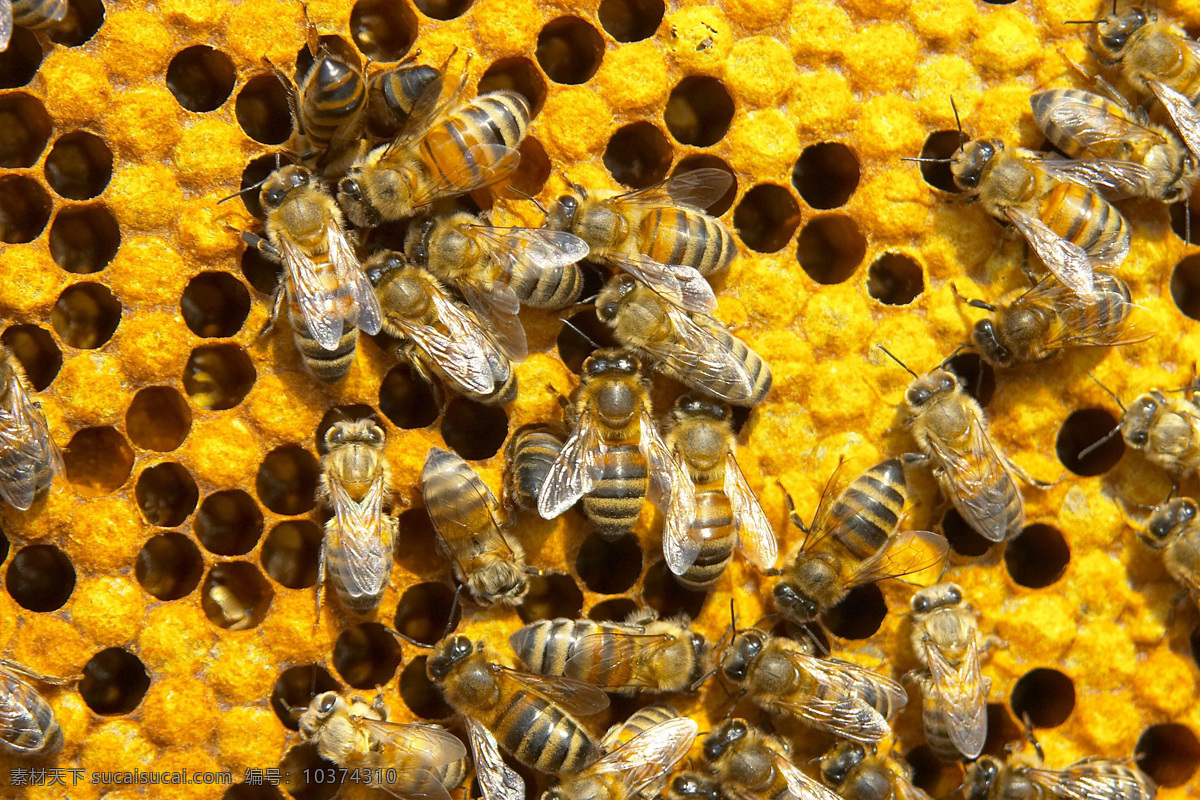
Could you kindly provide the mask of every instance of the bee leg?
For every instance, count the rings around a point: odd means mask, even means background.
[[[281,312],[284,296],[284,285],[281,283],[277,288],[273,296],[271,303],[271,307],[267,319],[259,333],[260,338],[268,333],[272,330],[278,319]]]
[[[327,544],[323,539],[318,562],[318,574],[316,586],[316,612],[314,618],[314,631],[318,628],[320,620],[320,616],[324,591],[326,572]]]
[[[793,498],[783,485],[782,482],[777,479],[776,483],[783,492],[786,500],[789,512],[789,518],[792,524],[806,534],[809,534],[809,528],[801,518],[795,507]],[[780,574],[776,570],[774,574]],[[773,573],[767,572],[763,574],[771,574]]]
[[[376,694],[371,704],[372,707],[380,716],[381,721],[387,721],[388,714],[384,700],[383,687],[380,685],[376,685]]]
[[[436,406],[441,407],[444,403],[445,398],[439,381],[435,380],[432,370],[430,369],[422,351],[412,342],[406,341],[399,346],[397,352],[398,356],[410,363],[420,379],[424,381],[430,387],[433,394]]]
[[[951,281],[951,289],[957,301],[972,307],[989,312],[996,312],[996,307],[982,300],[969,298],[962,295],[958,290],[955,284]]]
[[[1053,481],[1043,481],[1035,478],[1028,474],[1025,470],[1006,458],[1005,457],[1004,461],[1017,477],[1027,484],[1041,490],[1047,490],[1058,484],[1065,477],[1065,473]]]

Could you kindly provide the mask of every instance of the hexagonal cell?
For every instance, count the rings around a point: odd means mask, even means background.
[[[358,0],[352,8],[350,16],[350,33],[359,50],[372,61],[381,62],[398,61],[408,53],[416,39],[418,31],[418,19],[407,3],[388,2],[384,0]]]
[[[978,353],[963,351],[944,362],[945,368],[958,378],[965,394],[976,400],[981,406],[986,407],[994,394],[996,382],[994,368],[982,360]]]
[[[0,97],[0,168],[10,169],[27,168],[35,164],[45,148],[52,130],[52,122],[41,102],[32,96],[20,92]]]
[[[598,9],[598,18],[603,28],[618,42],[632,42],[644,40],[654,35],[665,14],[665,3],[661,0],[602,0]]]
[[[1152,726],[1146,729],[1139,738],[1134,751],[1138,766],[1152,778],[1159,787],[1181,787],[1190,781],[1200,765],[1200,744],[1195,733],[1185,726],[1177,723],[1167,723]]]
[[[24,28],[14,28],[7,50],[0,52],[0,90],[26,86],[38,72],[43,56],[42,48],[33,32]]]
[[[180,599],[188,595],[197,587],[203,574],[203,560],[198,547],[187,537],[175,531],[170,531],[153,537],[146,542],[138,555],[135,565],[135,576],[142,587],[150,594],[160,600],[169,601]]]
[[[335,643],[332,663],[345,682],[354,688],[369,689],[385,684],[392,679],[401,661],[401,649],[396,638],[379,623],[371,622],[348,628],[342,631]]]
[[[83,206],[72,206],[59,209],[50,228],[49,242],[52,258],[59,267],[74,274],[90,274],[103,270],[114,258],[119,248],[121,239],[120,229],[111,211],[105,205],[94,204]]]
[[[401,673],[399,684],[401,698],[410,711],[422,719],[439,720],[451,717],[455,712],[445,701],[440,691],[429,679],[427,673],[427,655],[420,655],[410,660]]]
[[[183,382],[186,393],[200,407],[211,410],[222,410],[234,407],[241,403],[252,387],[256,378],[256,372],[250,359],[240,346],[232,344],[220,344],[197,347],[193,350],[185,367]]]
[[[421,13],[433,19],[446,20],[457,18],[466,12],[472,4],[473,0],[414,0],[414,4]]]
[[[1010,575],[1016,583],[1031,588],[1044,588],[1056,582],[1065,572],[1070,560],[1070,550],[1062,535],[1057,529],[1045,524],[1034,524],[1025,528],[1014,538],[1007,542],[1004,552],[1004,562]]]
[[[599,622],[622,622],[639,609],[638,605],[631,599],[624,597],[619,597],[597,603],[588,613],[588,619]]]
[[[914,301],[922,292],[924,287],[923,272],[920,264],[912,257],[902,253],[888,252],[883,254],[868,267],[867,280],[867,291],[870,296],[886,305],[906,305]]]
[[[1200,255],[1192,255],[1183,259],[1176,265],[1171,274],[1170,287],[1171,296],[1179,310],[1186,316],[1192,319],[1200,319]]]
[[[257,505],[246,492],[236,489],[217,491],[207,496],[202,503],[193,525],[196,536],[204,547],[214,554],[229,556],[245,554],[253,548],[262,534],[264,526],[263,516]]]
[[[416,642],[432,645],[442,638],[450,627],[451,613],[456,591],[442,582],[428,582],[415,585],[405,591],[398,604],[394,619],[395,629]]]
[[[1052,728],[1062,724],[1068,719],[1075,705],[1075,692],[1072,680],[1060,671],[1048,668],[1037,668],[1023,675],[1013,687],[1010,697],[1010,702],[1015,717],[1023,719],[1027,717],[1035,728]]]
[[[340,691],[342,687],[324,666],[314,664],[290,667],[281,674],[275,683],[269,699],[270,706],[282,724],[292,731],[298,730],[298,721],[300,713],[309,707],[313,698],[327,691]]]
[[[679,161],[671,172],[672,177],[699,169],[718,169],[727,173],[733,179],[728,190],[718,199],[704,210],[710,215],[719,217],[729,210],[736,197],[738,185],[737,177],[725,161],[718,157],[708,153],[697,153],[685,157]]]
[[[841,283],[850,278],[865,256],[867,243],[865,238],[851,218],[839,215],[828,215],[813,218],[801,231],[797,247],[797,258],[804,271],[817,283],[827,285]]]
[[[103,24],[105,17],[105,9],[101,0],[69,0],[66,14],[63,19],[48,28],[47,33],[50,39],[56,43],[68,47],[77,47],[91,40]]]
[[[93,656],[85,665],[79,685],[79,693],[86,704],[96,714],[111,716],[128,714],[138,707],[150,685],[150,677],[139,658],[126,650],[114,647],[102,651]]]
[[[546,573],[529,577],[529,590],[523,604],[517,608],[518,614],[526,624],[542,619],[567,618],[575,619],[581,615],[583,603],[583,595],[572,576],[560,573]]]
[[[140,448],[162,452],[169,452],[180,446],[189,433],[192,420],[192,413],[186,402],[176,389],[165,386],[155,386],[142,389],[135,396],[126,413],[126,430],[132,443]]]
[[[491,64],[481,77],[478,84],[478,93],[482,93],[503,90],[513,91],[525,98],[529,105],[533,116],[537,115],[543,106],[547,95],[547,86],[542,74],[530,59],[519,56],[500,59]]]
[[[51,312],[52,325],[64,343],[70,346],[83,349],[94,349],[102,346],[110,340],[120,322],[122,310],[121,304],[104,285],[93,283],[80,283],[67,287],[59,298]]]
[[[273,596],[273,589],[257,568],[248,562],[235,561],[219,563],[210,569],[202,585],[201,596],[201,606],[208,619],[217,626],[231,630],[243,630],[257,626],[265,618]]]
[[[121,487],[130,475],[134,459],[133,451],[122,435],[113,427],[105,426],[82,429],[76,432],[63,453],[63,457],[67,478],[79,493],[86,496],[97,496],[110,493]]]
[[[886,604],[878,584],[869,584],[856,587],[838,604],[820,616],[823,624],[834,635],[845,639],[856,640],[867,639],[879,630],[888,611]]]
[[[993,543],[974,530],[953,507],[944,513],[941,524],[941,531],[954,553],[967,557],[978,557],[987,553]]]
[[[584,541],[579,551],[576,562],[576,572],[590,590],[604,594],[620,594],[630,589],[636,582],[642,568],[642,553],[636,537],[624,536],[614,540],[610,540],[593,531]]]
[[[265,213],[261,205],[259,197],[260,192],[258,187],[276,168],[277,163],[281,163],[279,156],[270,154],[253,158],[244,169],[239,188],[239,195],[248,212],[258,220],[265,220]],[[277,272],[280,267],[275,266]]]
[[[184,321],[193,333],[206,338],[220,338],[234,336],[241,328],[249,312],[250,306],[249,294],[244,285],[230,274],[222,272],[205,272],[193,278],[183,292],[180,303]]]
[[[52,336],[45,330],[35,325],[15,325],[6,329],[0,339],[15,355],[22,365],[34,391],[42,391],[50,385],[61,367],[62,355]]]
[[[954,182],[949,163],[950,158],[960,147],[963,137],[958,130],[946,130],[933,133],[926,139],[919,156],[924,160],[918,165],[925,183],[941,191],[956,193],[961,192]]]
[[[10,244],[16,244],[29,242],[37,238],[45,228],[52,208],[50,198],[44,189],[34,179],[21,175],[8,175],[0,178],[0,241]]]
[[[400,541],[404,542],[404,546],[396,549],[396,562],[410,572],[423,577],[429,577],[440,574],[449,574],[449,568],[444,557],[438,551],[438,539],[426,509],[422,507],[407,509],[398,515],[399,532],[398,536]]]
[[[236,78],[236,71],[232,61],[226,54],[205,45],[196,45],[182,50],[174,56],[167,68],[166,77],[167,87],[184,109],[200,113],[212,111],[220,107],[231,94]]]
[[[100,137],[86,131],[77,131],[58,138],[48,156],[44,166],[47,180],[53,190],[62,197],[73,200],[88,200],[101,194],[111,180],[113,159],[112,153]]]
[[[274,74],[263,74],[251,78],[240,90],[235,101],[235,116],[240,126],[246,134],[256,141],[268,145],[282,144],[290,138],[293,128],[290,107],[286,90],[280,80]]]
[[[406,362],[393,367],[385,376],[379,388],[379,409],[393,424],[402,429],[414,429],[428,427],[438,418],[439,410],[434,387],[428,383]]]
[[[552,20],[543,27],[537,38],[536,58],[548,77],[556,83],[572,85],[585,83],[597,72],[604,53],[604,41],[599,32],[585,20],[575,16],[563,16]]]
[[[556,341],[558,353],[565,366],[573,373],[580,374],[585,360],[600,346],[610,346],[614,344],[611,328],[599,321],[594,308],[588,308],[566,319]],[[596,290],[590,290],[585,286],[583,296],[593,296]],[[569,387],[561,387],[564,393],[569,391]],[[593,274],[589,269],[588,274]]]
[[[310,453],[296,444],[275,449],[267,455],[260,467],[256,480],[256,488],[259,498],[267,508],[279,514],[290,516],[305,513],[313,508],[320,471],[318,460]]]
[[[442,436],[448,446],[466,460],[480,460],[489,458],[497,453],[507,437],[508,431],[508,415],[502,407],[481,404],[460,396],[447,405],[441,427]]]
[[[643,121],[626,125],[617,130],[609,141],[603,157],[603,163],[615,180],[632,188],[644,188],[660,182],[666,177],[672,158],[672,147],[663,132],[651,123]]]
[[[198,500],[199,490],[193,478],[184,466],[178,463],[168,462],[149,467],[141,472],[135,486],[135,498],[142,513],[149,524],[161,527],[174,527],[182,524],[195,508]]]
[[[1118,421],[1109,411],[1097,408],[1075,410],[1064,421],[1056,438],[1055,448],[1059,461],[1072,473],[1083,476],[1094,476],[1103,474],[1115,466],[1124,453],[1125,446],[1122,436],[1115,435],[1083,455],[1085,450],[1092,447],[1118,427]]]
[[[667,618],[682,614],[686,615],[689,619],[695,619],[699,614],[708,596],[708,591],[693,591],[681,585],[663,561],[658,561],[650,566],[644,578],[642,597],[646,605],[658,612],[660,617]]]
[[[747,191],[734,212],[733,223],[738,235],[746,246],[757,252],[770,253],[779,251],[791,240],[801,220],[799,205],[790,192],[784,187],[772,184],[761,184]]]
[[[339,766],[319,755],[313,742],[307,742],[288,749],[279,765],[283,778],[280,785],[293,800],[332,800],[341,789],[344,782],[344,774],[340,770]]]
[[[314,523],[306,520],[287,520],[276,525],[267,536],[261,551],[261,560],[264,568],[270,577],[287,588],[302,589],[314,586],[317,582],[321,544],[323,536],[322,529]]]
[[[17,604],[30,611],[39,612],[55,611],[65,604],[73,592],[76,575],[73,565],[67,555],[59,548],[49,545],[31,545],[23,548],[16,553],[6,572],[6,587],[10,595]]]
[[[674,87],[668,98],[664,112],[664,121],[669,131],[678,142],[699,147],[711,146],[721,140],[728,130],[734,111],[734,102],[720,80],[705,76],[688,76]]]
[[[793,170],[792,181],[803,200],[812,208],[822,210],[838,208],[847,202],[857,187],[860,179],[860,166],[857,156],[849,147],[838,142],[826,142],[808,146],[801,154]]]

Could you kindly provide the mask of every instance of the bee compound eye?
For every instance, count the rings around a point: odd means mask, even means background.
[[[930,391],[923,389],[913,389],[907,393],[906,398],[910,405],[918,407],[924,405],[930,398]]]
[[[336,703],[336,696],[331,693],[323,697],[319,706],[320,713],[329,713],[334,707]]]
[[[261,204],[269,208],[274,208],[279,206],[282,201],[285,194],[284,190],[280,189],[269,189],[262,192],[261,199]]]
[[[916,613],[923,613],[929,610],[929,601],[927,597],[923,595],[915,595],[911,604],[912,611]]]
[[[947,593],[948,600],[952,603],[956,604],[962,601],[963,597],[960,588],[956,586],[951,586]]]
[[[338,184],[338,193],[354,200],[361,200],[362,196],[358,181],[348,177],[340,180]]]

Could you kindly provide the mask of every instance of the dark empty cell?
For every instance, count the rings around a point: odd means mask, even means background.
[[[588,613],[588,619],[599,622],[623,622],[633,613],[639,610],[637,604],[629,598],[621,597],[603,601],[595,605]]]
[[[200,336],[214,338],[233,336],[240,330],[249,312],[250,304],[249,294],[242,283],[228,273],[218,272],[204,272],[192,279],[184,290],[180,303],[184,321],[192,332]]]
[[[0,168],[12,169],[29,167],[35,164],[45,147],[52,130],[52,123],[43,105],[35,98],[25,94],[12,94],[0,97]]]
[[[462,397],[451,400],[447,406],[441,427],[443,438],[448,446],[465,459],[480,460],[489,458],[497,453],[507,437],[508,429],[508,416],[502,407],[484,405]]]
[[[408,571],[418,575],[426,576],[449,571],[445,558],[438,553],[438,541],[427,511],[423,506],[406,510],[398,515],[398,538],[404,545],[396,549],[396,561]]]
[[[1025,737],[1022,724],[1014,719],[1007,706],[1003,703],[988,703],[986,707],[987,733],[982,753],[1004,759],[1008,756],[1007,750],[1009,746],[1015,743],[1024,743]]]
[[[450,617],[456,591],[444,583],[427,582],[415,585],[405,591],[398,604],[394,621],[396,630],[411,639],[431,646],[444,636],[450,625]],[[456,616],[461,613],[461,609],[455,612]]]
[[[718,79],[705,76],[690,76],[682,80],[671,92],[664,111],[664,121],[669,131],[679,143],[703,147],[712,145],[719,141],[728,130],[734,111],[734,103],[728,92]]]
[[[1063,575],[1070,560],[1070,550],[1060,532],[1051,526],[1043,524],[1034,524],[1025,528],[1005,545],[1004,560],[1010,576],[1020,585],[1032,588],[1043,588],[1051,585]]]
[[[599,68],[604,52],[604,41],[599,32],[591,25],[579,17],[566,16],[553,19],[540,31],[537,42],[536,59],[551,81],[562,84],[581,84],[590,79]]]
[[[919,163],[919,169],[926,183],[935,188],[948,192],[960,192],[954,182],[949,163],[949,159],[960,147],[962,140],[960,133],[956,130],[935,132],[928,137],[920,153],[920,159],[930,159]]]
[[[849,147],[837,142],[827,142],[809,146],[802,153],[793,170],[792,181],[800,195],[812,208],[821,210],[837,208],[845,204],[859,185],[860,169],[857,157]]]
[[[719,217],[729,210],[735,200],[737,192],[737,179],[732,170],[721,158],[707,153],[698,153],[685,157],[679,161],[671,172],[672,177],[677,176],[699,169],[718,169],[728,173],[732,181],[724,194],[705,210],[708,214]]]
[[[7,558],[10,551],[10,543],[6,535],[0,529],[0,563],[1,565]]]
[[[418,23],[416,15],[407,3],[384,0],[359,0],[352,8],[350,16],[350,33],[359,50],[368,58],[377,62],[399,61],[409,50],[417,37]]]
[[[866,240],[854,222],[848,217],[836,215],[813,218],[801,231],[797,247],[797,257],[803,270],[817,283],[829,285],[843,282],[852,276],[856,268],[864,258],[866,250]]]
[[[472,0],[414,0],[414,4],[420,12],[433,19],[446,20],[457,18],[466,12],[472,4]]]
[[[343,630],[336,640],[333,655],[333,665],[345,682],[354,688],[369,689],[385,684],[392,679],[401,661],[401,648],[395,636],[389,633],[381,624],[372,622],[359,625]]]
[[[945,362],[945,367],[957,376],[966,394],[973,398],[983,406],[987,406],[995,392],[995,370],[975,352],[961,352]]]
[[[603,158],[604,165],[618,182],[634,188],[644,188],[660,182],[666,177],[672,157],[672,148],[666,137],[659,128],[648,122],[643,121],[626,125],[617,130],[608,143]]]
[[[489,66],[479,80],[477,91],[481,94],[494,91],[509,90],[521,95],[528,102],[532,115],[536,115],[541,109],[546,99],[547,89],[545,80],[535,64],[530,59],[523,57],[512,57],[498,60]]]
[[[956,793],[962,782],[962,775],[956,765],[942,763],[927,744],[921,744],[905,753],[904,759],[912,769],[912,783],[932,797],[947,797]]]
[[[174,527],[182,524],[195,508],[199,494],[197,486],[190,474],[181,464],[168,462],[147,468],[140,474],[135,487],[135,496],[139,507],[148,523],[159,527]]]
[[[647,571],[643,585],[643,599],[645,603],[659,613],[661,617],[672,617],[683,613],[690,619],[695,619],[699,614],[708,595],[708,591],[694,591],[683,587],[669,570],[664,560],[653,564]]]
[[[284,796],[279,789],[269,784],[257,785],[242,783],[231,785],[222,796],[220,800],[284,800]]]
[[[898,253],[885,253],[873,262],[868,268],[867,289],[869,295],[887,305],[907,305],[917,298],[923,290],[923,275],[921,265],[910,256]]]
[[[325,437],[330,428],[337,422],[349,422],[370,419],[379,425],[379,416],[372,407],[364,404],[349,404],[336,406],[328,410],[323,416],[317,427],[314,440],[318,453],[323,454],[327,452]]]
[[[316,665],[290,667],[282,673],[275,683],[270,696],[270,706],[284,726],[293,731],[298,730],[298,718],[303,709],[307,709],[315,696],[330,691],[338,691],[342,688],[325,667]]]
[[[49,244],[52,257],[57,265],[69,272],[77,274],[89,274],[105,269],[115,256],[121,241],[120,229],[111,211],[102,204],[60,208],[50,228]]]
[[[185,367],[183,379],[184,389],[198,406],[211,410],[222,410],[234,407],[243,400],[252,387],[256,378],[256,372],[249,358],[241,347],[233,344],[205,345],[194,349]]]
[[[235,103],[235,113],[237,121],[245,133],[257,142],[270,145],[277,145],[287,141],[292,132],[291,112],[286,90],[280,80],[274,74],[263,74],[250,79],[238,93]]]
[[[270,585],[257,568],[250,563],[237,561],[216,564],[208,573],[201,590],[201,605],[205,614],[214,625],[231,630],[241,630],[251,628],[262,622],[269,608],[273,595]]]
[[[276,525],[267,536],[261,552],[262,565],[270,577],[287,588],[304,589],[315,585],[318,575],[319,557],[323,535],[321,528],[308,520],[287,520]]]
[[[140,659],[123,649],[114,647],[102,651],[93,656],[84,667],[79,686],[79,692],[85,703],[94,713],[102,715],[123,715],[131,712],[138,707],[150,685],[150,677]]]
[[[193,525],[197,537],[205,548],[217,555],[239,555],[249,552],[261,537],[263,530],[263,515],[251,497],[245,491],[233,489],[216,492],[207,496],[201,505]]]
[[[43,57],[42,48],[35,34],[30,30],[23,28],[14,28],[7,50],[0,52],[0,89],[16,88],[27,85],[36,74]]]
[[[62,293],[51,312],[52,325],[63,342],[70,346],[83,349],[95,349],[108,342],[118,326],[121,316],[121,304],[105,286],[93,283],[83,283],[70,286]]]
[[[277,155],[264,155],[251,160],[243,171],[239,191],[240,196],[248,212],[257,219],[264,220],[266,216],[259,199],[261,183],[276,169],[277,163],[281,163]]]
[[[624,536],[611,541],[596,533],[592,533],[583,542],[576,561],[576,572],[590,590],[604,594],[618,594],[624,592],[634,585],[640,573],[642,564],[642,553],[636,538],[632,536]]]
[[[1105,473],[1119,461],[1124,451],[1124,442],[1121,436],[1112,436],[1103,444],[1093,449],[1080,459],[1081,453],[1114,430],[1119,423],[1107,410],[1092,408],[1073,411],[1063,423],[1056,438],[1056,452],[1059,460],[1069,471],[1082,476],[1095,476]]]
[[[146,542],[138,555],[135,565],[135,575],[140,585],[150,594],[160,600],[167,601],[180,599],[191,593],[197,586],[203,574],[203,561],[199,550],[189,538],[177,532],[171,531],[153,537]]]
[[[507,198],[514,197],[524,199],[524,196],[536,196],[541,192],[552,171],[552,165],[542,144],[535,138],[528,136],[521,142],[519,149],[521,156],[519,166],[509,177],[502,188],[496,187],[500,196]]]
[[[1057,670],[1046,668],[1038,668],[1027,673],[1014,684],[1010,699],[1014,717],[1023,719],[1027,716],[1035,728],[1053,728],[1065,722],[1075,706],[1075,690],[1070,678]]]
[[[634,42],[648,38],[654,34],[662,20],[665,12],[665,3],[661,0],[601,0],[598,11],[598,18],[604,29],[618,42]]]
[[[583,603],[583,595],[575,581],[568,575],[557,572],[531,576],[529,583],[529,591],[523,603],[517,610],[520,617],[526,624],[543,619],[566,618],[576,619],[581,615]]]
[[[427,427],[436,420],[439,412],[434,387],[423,379],[410,364],[402,363],[392,368],[383,379],[379,391],[379,409],[393,424],[402,429],[414,429]]]
[[[1192,630],[1189,640],[1189,647],[1193,659],[1200,667],[1200,625]],[[7,551],[7,543],[5,543],[5,551]]]
[[[1200,764],[1200,742],[1190,729],[1179,723],[1168,723],[1148,727],[1139,738],[1135,750],[1137,765],[1161,787],[1171,788],[1185,785],[1191,780]]]
[[[119,488],[130,475],[134,459],[133,451],[122,435],[113,428],[108,426],[83,429],[75,433],[63,454],[67,478],[77,491],[86,496],[95,496],[109,493]]]
[[[141,448],[162,452],[168,452],[178,447],[189,433],[192,419],[191,410],[179,392],[171,387],[155,386],[140,390],[135,396],[126,414],[126,430],[132,443]]]
[[[780,251],[790,240],[801,220],[799,205],[789,191],[783,187],[771,184],[763,184],[748,190],[734,212],[733,223],[739,237],[747,247],[758,252],[768,253]]]
[[[33,612],[45,612],[54,611],[63,606],[71,596],[75,583],[75,571],[67,555],[56,547],[48,545],[32,545],[23,548],[15,554],[6,574],[6,586],[9,593],[20,606]]]
[[[26,243],[32,241],[44,230],[51,211],[51,201],[45,190],[34,179],[20,175],[9,175],[0,178],[0,241],[10,244]]]
[[[411,659],[402,671],[399,683],[400,695],[406,706],[415,714],[423,719],[438,720],[448,718],[455,713],[445,701],[440,691],[429,679],[427,673],[427,655],[421,655]]]
[[[167,86],[183,108],[195,112],[208,112],[220,107],[230,95],[236,78],[234,66],[228,56],[208,46],[196,45],[183,50],[174,57],[168,67],[166,75]]]
[[[845,639],[867,639],[880,628],[887,613],[887,607],[877,583],[853,588],[841,602],[820,616],[822,622],[831,633]]]
[[[105,17],[105,10],[102,0],[69,0],[67,12],[63,19],[48,28],[47,33],[50,39],[56,43],[69,47],[77,47],[91,40],[103,24]]]
[[[243,252],[241,259],[241,270],[248,283],[258,292],[272,296],[278,287],[282,276],[281,266],[268,260],[257,247],[248,247]]]
[[[345,772],[336,764],[319,756],[314,743],[307,742],[288,749],[278,767],[284,777],[281,783],[291,800],[333,800],[340,790],[345,779]]]
[[[62,197],[74,200],[87,200],[99,195],[111,180],[113,159],[111,152],[101,139],[93,134],[81,131],[65,135],[56,141],[45,162],[46,178],[52,189]]]
[[[1200,256],[1193,255],[1184,259],[1177,264],[1171,274],[1170,289],[1172,298],[1179,309],[1183,314],[1192,319],[1200,319]]]
[[[941,531],[955,554],[968,557],[977,557],[986,554],[993,543],[969,526],[955,508],[949,508],[942,517]]]
[[[589,308],[569,318],[562,328],[557,338],[557,347],[559,355],[565,366],[576,374],[580,374],[584,362],[597,348],[597,344],[604,345],[611,341],[611,329],[599,321],[593,308]],[[567,392],[568,388],[564,386],[561,391]]]
[[[1172,232],[1179,238],[1188,243],[1200,243],[1200,209],[1196,213],[1192,213],[1192,202],[1191,197],[1187,200],[1175,203],[1168,206],[1170,225]]]
[[[62,364],[62,355],[52,336],[46,330],[34,325],[16,325],[6,329],[0,339],[14,354],[24,367],[25,373],[34,391],[41,391],[48,387],[56,376]]]
[[[265,457],[257,476],[256,489],[260,500],[271,510],[279,514],[290,516],[305,513],[313,507],[315,501],[314,496],[318,483],[320,468],[318,460],[310,453],[296,444],[275,449]]]

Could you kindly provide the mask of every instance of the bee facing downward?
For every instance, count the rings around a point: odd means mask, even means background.
[[[751,726],[743,719],[734,718],[723,723],[704,740],[703,751],[704,759],[711,773],[717,777],[722,795],[737,800],[836,800],[837,796],[802,771],[789,760],[789,747],[783,739],[765,733]]]
[[[31,399],[24,369],[15,355],[7,346],[0,344],[0,497],[18,510],[24,511],[46,496],[56,474],[62,474],[64,469],[61,454],[50,433],[48,424],[40,405]]]

